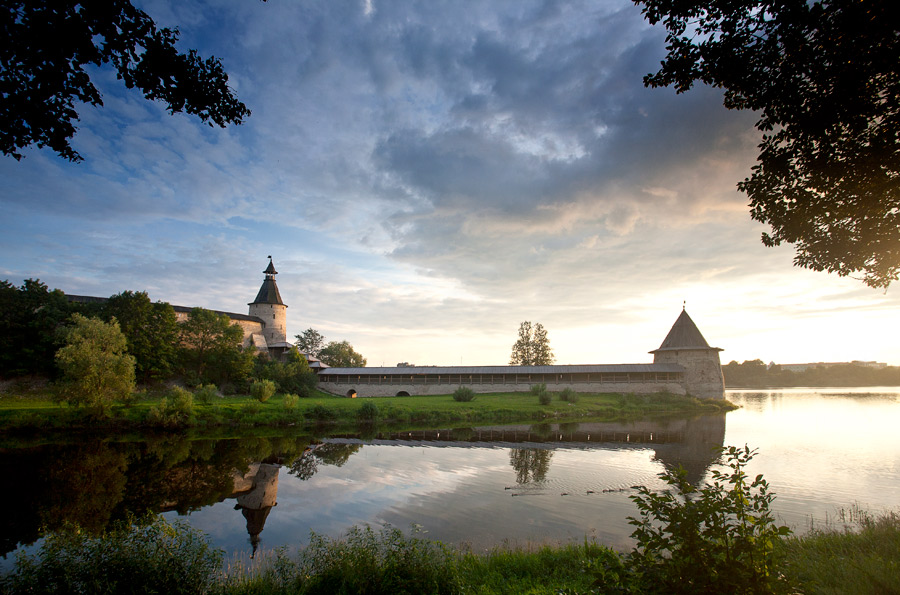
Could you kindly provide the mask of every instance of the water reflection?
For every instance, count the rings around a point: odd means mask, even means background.
[[[254,463],[247,473],[236,472],[233,474],[234,490],[232,495],[236,497],[237,503],[233,509],[240,510],[246,521],[246,525],[252,547],[252,557],[256,553],[260,540],[260,533],[264,530],[265,523],[271,509],[277,505],[278,481],[279,472],[281,465],[270,463]]]
[[[363,444],[329,443],[319,443],[310,446],[297,458],[290,464],[289,473],[304,481],[308,480],[313,477],[318,470],[319,463],[340,467],[344,465],[352,454],[357,453]]]
[[[517,449],[515,448],[510,450],[510,464],[516,472],[516,483],[520,485],[532,483],[543,483],[549,470],[551,459],[553,455],[552,451],[543,449],[533,448],[525,448]]]
[[[646,469],[628,479],[610,479],[617,471],[573,462],[571,457],[561,459],[560,471],[551,479],[559,451],[602,452],[634,449],[652,453],[652,459],[667,466],[684,465],[693,481],[699,480],[714,461],[712,449],[723,444],[725,417],[721,415],[686,420],[648,421],[629,423],[561,423],[392,432],[371,429],[365,440],[353,434],[320,438],[301,436],[208,440],[154,435],[141,442],[115,442],[97,438],[74,444],[49,444],[26,448],[0,450],[0,471],[8,478],[16,478],[17,489],[0,491],[0,505],[10,512],[0,522],[0,554],[35,541],[44,530],[60,528],[65,522],[74,522],[93,532],[104,531],[112,521],[146,513],[190,514],[189,521],[214,534],[241,521],[226,537],[218,536],[230,550],[239,538],[255,554],[265,535],[268,546],[277,546],[315,529],[325,517],[339,531],[359,522],[389,522],[392,514],[402,521],[430,521],[437,531],[445,518],[448,531],[431,537],[453,539],[473,533],[463,525],[475,519],[489,535],[501,535],[501,527],[516,522],[495,511],[512,477],[504,477],[487,452],[506,453],[505,469],[513,474],[517,485],[533,489],[535,495],[574,490],[573,485],[589,477],[599,494],[602,481],[621,488],[648,476]],[[421,451],[421,463],[395,450],[388,458],[375,446],[413,447]],[[479,505],[485,519],[479,522],[471,510],[472,491],[486,491]],[[567,531],[576,531],[586,513],[575,505]],[[427,455],[423,447],[437,447],[447,455]],[[443,494],[433,506],[421,494]],[[546,501],[543,514],[553,517],[555,505]],[[476,484],[463,488],[468,478],[477,478]],[[582,495],[593,492],[588,485],[579,488]],[[446,491],[460,489],[458,498]],[[403,512],[407,504],[414,507],[411,513]]]

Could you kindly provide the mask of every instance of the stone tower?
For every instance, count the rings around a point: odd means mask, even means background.
[[[701,398],[724,399],[724,380],[719,357],[720,348],[710,347],[693,321],[684,309],[659,348],[651,352],[654,356],[654,363],[674,363],[685,367],[685,387],[688,394]]]
[[[265,279],[254,301],[249,304],[249,315],[257,317],[264,321],[265,325],[263,332],[267,344],[270,349],[286,342],[286,311],[287,307],[282,300],[275,279],[276,271],[270,255],[269,263],[264,272]]]

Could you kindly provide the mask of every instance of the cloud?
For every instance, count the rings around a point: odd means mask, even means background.
[[[293,334],[313,325],[335,339],[348,339],[373,359],[435,363],[506,361],[510,337],[521,320],[537,320],[575,342],[557,347],[571,361],[646,357],[684,299],[712,313],[733,308],[787,324],[772,303],[799,317],[834,316],[843,308],[880,310],[895,297],[876,297],[853,282],[794,269],[789,246],[769,251],[758,242],[762,227],[750,221],[745,198],[734,189],[754,163],[758,139],[753,114],[725,110],[718,90],[698,87],[685,94],[643,87],[642,76],[656,69],[664,51],[664,32],[645,23],[638,8],[626,0],[592,1],[267,2],[196,3],[149,0],[141,5],[164,26],[180,26],[182,47],[221,57],[234,87],[254,113],[241,127],[211,128],[184,114],[174,115],[123,87],[109,68],[92,71],[104,95],[104,108],[83,108],[75,143],[86,162],[68,165],[46,151],[30,150],[22,162],[1,158],[0,272],[14,280],[37,276],[69,292],[108,295],[126,289],[150,289],[152,298],[242,312],[258,288],[267,253],[275,255]],[[630,323],[633,345],[604,346],[592,337],[620,333]],[[709,340],[742,332],[712,318]]]

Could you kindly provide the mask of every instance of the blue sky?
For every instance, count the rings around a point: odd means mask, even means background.
[[[17,284],[34,277],[69,293],[107,296],[126,289],[148,291],[152,299],[244,313],[258,290],[269,253],[274,257],[291,335],[313,326],[331,340],[348,340],[373,364],[505,364],[521,320],[543,323],[560,364],[648,362],[686,301],[688,310],[710,343],[724,349],[723,361],[759,358],[778,362],[876,360],[900,365],[900,314],[895,291],[872,291],[858,281],[794,268],[792,247],[766,248],[758,240],[765,227],[750,220],[745,197],[734,188],[754,164],[758,139],[753,114],[724,110],[719,90],[698,87],[686,94],[642,87],[642,76],[655,69],[664,53],[664,32],[642,20],[639,10],[627,0],[571,1],[352,1],[154,0],[136,3],[161,25],[180,27],[180,47],[220,58],[238,95],[254,113],[241,127],[211,128],[183,114],[173,116],[120,85],[106,68],[91,71],[106,105],[83,108],[74,145],[85,161],[71,165],[45,150],[27,150],[25,159],[0,158],[0,276]]]

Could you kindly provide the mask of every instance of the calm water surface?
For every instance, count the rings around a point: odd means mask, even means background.
[[[746,444],[760,450],[748,471],[764,474],[777,495],[775,509],[781,521],[801,532],[856,504],[871,511],[900,508],[900,388],[728,391],[728,398],[742,407],[723,416],[624,424],[555,424],[498,427],[358,438],[347,436],[314,439],[298,436],[221,441],[173,441],[164,437],[145,443],[97,443],[1,451],[2,472],[23,489],[6,491],[2,550],[8,552],[39,537],[39,525],[52,526],[65,517],[98,527],[129,512],[160,512],[169,519],[182,518],[209,535],[215,546],[246,556],[254,550],[307,543],[310,530],[337,537],[351,525],[393,526],[420,531],[427,537],[486,549],[502,543],[563,542],[589,537],[621,549],[631,547],[627,517],[637,512],[628,497],[634,484],[663,487],[657,476],[666,466],[684,465],[692,481],[702,481],[716,462],[710,452],[714,446]]]

